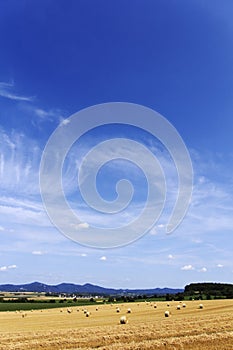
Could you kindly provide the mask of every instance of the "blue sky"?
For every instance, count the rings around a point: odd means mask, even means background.
[[[233,26],[232,22],[233,6],[232,1],[193,0],[101,1],[15,1],[0,1],[0,210],[0,283],[18,283],[38,280],[42,282],[54,284],[61,282],[85,283],[89,282],[105,286],[129,288],[148,287],[181,287],[194,281],[216,281],[233,283],[232,249],[233,245],[232,229],[233,189],[232,173],[233,169],[232,135],[233,91]],[[167,207],[154,228],[142,238],[131,244],[120,248],[103,250],[84,247],[66,238],[49,221],[41,200],[39,184],[39,166],[42,153],[47,141],[57,126],[75,112],[95,104],[114,101],[131,102],[149,107],[160,113],[172,123],[181,135],[190,153],[194,171],[193,197],[188,213],[178,229],[170,235],[165,234],[165,225],[171,208],[177,181],[174,168],[168,154],[159,143],[144,132],[128,127],[101,127],[84,136],[76,146],[80,152],[79,158],[71,151],[65,165],[64,185],[68,195],[75,185],[77,165],[88,150],[99,142],[114,137],[129,137],[142,143],[155,153],[163,166],[168,186]],[[137,195],[125,218],[129,221],[136,211],[136,204],[143,203],[145,182],[140,171],[132,166],[115,162],[105,167],[98,180],[99,192],[107,199],[114,199],[113,183],[123,175],[134,181]],[[103,222],[103,218],[82,207],[77,193],[75,206],[79,207],[85,220],[97,225]],[[119,217],[106,219],[107,224],[119,223]]]

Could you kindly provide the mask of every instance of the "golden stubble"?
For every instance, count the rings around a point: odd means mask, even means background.
[[[233,350],[233,300],[213,300],[209,301],[201,301],[205,308],[199,309],[200,301],[187,301],[184,308],[181,303],[173,301],[168,306],[166,301],[156,303],[157,307],[151,302],[104,305],[99,305],[97,311],[95,305],[84,307],[74,307],[44,310],[5,312],[0,313],[0,350],[9,350],[46,349],[50,350],[73,349],[128,350],[141,349],[198,350]],[[128,320],[128,324],[120,324],[120,318],[124,314]],[[164,316],[166,309],[170,314],[169,318]],[[89,318],[85,315],[84,310],[89,311]],[[181,307],[180,311],[176,308],[179,303]],[[132,309],[131,313],[127,313],[128,308]],[[119,306],[120,312],[116,311]]]

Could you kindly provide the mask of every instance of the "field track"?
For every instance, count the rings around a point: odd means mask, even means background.
[[[215,300],[211,301],[203,301],[204,309],[198,309],[200,301],[187,301],[184,309],[181,303],[171,301],[168,307],[166,302],[158,302],[156,309],[153,303],[138,303],[118,304],[121,312],[116,313],[116,305],[100,305],[97,312],[95,305],[87,307],[91,317],[86,317],[83,310],[86,307],[71,308],[72,312],[68,313],[66,308],[60,309],[41,310],[22,312],[0,312],[0,350],[19,350],[36,349],[57,350],[66,349],[133,350],[163,349],[172,350],[233,350],[233,300]],[[129,320],[128,324],[120,325],[119,320],[122,315],[126,315]],[[169,310],[171,316],[167,318],[163,317],[165,310]],[[180,311],[175,308],[179,303],[181,307]],[[127,310],[130,306],[132,313],[127,314]]]

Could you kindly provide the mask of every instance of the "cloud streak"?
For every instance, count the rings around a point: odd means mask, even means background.
[[[48,109],[42,108],[34,104],[22,103],[18,107],[23,111],[27,113],[31,116],[34,116],[34,119],[31,119],[32,123],[35,127],[39,127],[40,124],[44,122],[52,122],[61,123],[65,126],[69,121],[65,119],[64,118],[64,113],[62,110],[54,108],[50,108]]]
[[[34,96],[26,96],[20,95],[14,92],[14,83],[12,83],[0,82],[0,96],[11,100],[20,101],[25,101],[30,102],[34,100]]]

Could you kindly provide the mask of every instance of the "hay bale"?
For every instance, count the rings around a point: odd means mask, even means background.
[[[120,320],[120,324],[127,324],[128,322],[127,318],[125,317],[127,316],[121,316]]]

